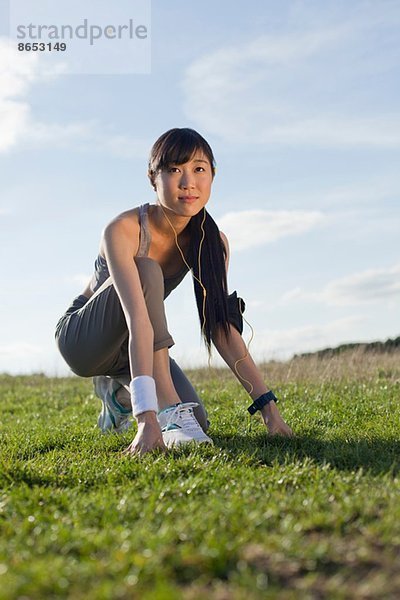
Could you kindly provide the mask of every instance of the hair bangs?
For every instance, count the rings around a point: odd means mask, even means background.
[[[153,146],[149,160],[148,171],[152,182],[158,173],[174,164],[180,165],[190,161],[196,152],[201,152],[209,161],[214,176],[215,173],[215,161],[212,150],[208,143],[199,133],[192,129],[188,128],[175,128],[166,132],[157,140]]]

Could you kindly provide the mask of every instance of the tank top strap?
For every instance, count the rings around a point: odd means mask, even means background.
[[[151,239],[151,235],[149,227],[148,215],[149,203],[139,206],[139,223],[140,229],[139,248],[136,256],[146,256],[148,255]]]

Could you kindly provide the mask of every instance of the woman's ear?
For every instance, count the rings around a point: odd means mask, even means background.
[[[156,191],[156,185],[154,181],[153,175],[152,175],[149,170],[148,174],[147,174],[151,185],[154,191]]]

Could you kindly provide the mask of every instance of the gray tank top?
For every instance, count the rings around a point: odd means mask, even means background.
[[[151,235],[149,227],[148,216],[149,203],[139,206],[139,223],[140,227],[139,246],[136,257],[148,256],[151,240]],[[94,274],[91,283],[91,288],[94,293],[106,280],[110,275],[106,259],[99,253],[94,264]],[[186,265],[184,265],[183,269],[174,276],[169,278],[164,277],[164,299],[178,286],[188,272]]]

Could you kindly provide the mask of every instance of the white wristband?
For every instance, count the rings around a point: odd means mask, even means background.
[[[133,415],[135,417],[144,412],[153,411],[157,413],[158,409],[158,405],[156,391],[156,387],[154,378],[146,375],[142,375],[134,378],[130,383],[131,399]]]

